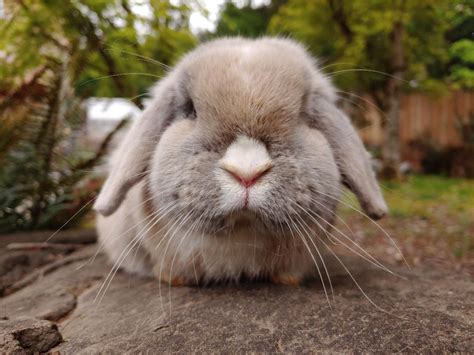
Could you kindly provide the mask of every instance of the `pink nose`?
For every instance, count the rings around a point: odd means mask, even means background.
[[[269,163],[268,165],[262,166],[255,170],[251,172],[247,172],[245,173],[233,167],[229,166],[223,166],[222,168],[226,171],[236,180],[242,185],[246,188],[253,186],[258,180],[270,170],[271,166]]]
[[[237,174],[233,172],[229,172],[231,175],[245,187],[247,188],[250,187],[256,183],[264,174],[264,172],[260,173],[257,174],[251,177],[245,177],[247,178],[242,177]]]

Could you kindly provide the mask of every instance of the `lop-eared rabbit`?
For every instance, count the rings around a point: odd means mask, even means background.
[[[139,119],[135,121],[113,158],[111,170],[95,204],[100,241],[115,265],[133,273],[154,275],[160,280],[175,285],[188,285],[247,279],[266,279],[278,283],[295,285],[308,278],[321,277],[323,252],[331,232],[342,185],[346,185],[354,192],[366,214],[375,219],[384,216],[387,208],[371,167],[368,154],[346,115],[336,107],[335,89],[303,47],[292,40],[273,38],[250,39],[230,38],[208,42],[186,55],[153,89],[152,100]]]

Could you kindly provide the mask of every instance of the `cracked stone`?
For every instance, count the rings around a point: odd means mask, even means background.
[[[335,303],[332,310],[328,305],[321,283],[316,281],[298,288],[278,286],[263,283],[221,286],[202,288],[161,286],[161,292],[156,280],[136,277],[122,272],[116,274],[102,298],[96,298],[103,282],[112,267],[104,255],[94,256],[97,247],[93,246],[73,254],[85,257],[64,265],[16,292],[0,299],[0,317],[7,317],[14,321],[18,316],[43,317],[47,314],[64,314],[68,310],[66,316],[53,316],[65,340],[47,351],[66,353],[93,353],[154,352],[158,353],[181,352],[298,352],[429,352],[433,353],[454,352],[471,352],[474,347],[474,302],[474,283],[471,275],[457,271],[433,267],[409,269],[394,266],[393,270],[406,278],[399,278],[365,264],[358,259],[348,260],[348,265],[360,285],[371,299],[390,313],[380,311],[370,304],[346,274],[333,277]],[[21,346],[11,332],[4,333],[0,352],[16,351]],[[12,324],[7,319],[0,324]]]
[[[28,317],[20,317],[14,320],[0,320],[0,351],[3,353],[10,353],[17,352],[30,354],[31,353],[46,352],[50,350],[62,341],[62,337],[58,330],[57,325],[51,322]]]

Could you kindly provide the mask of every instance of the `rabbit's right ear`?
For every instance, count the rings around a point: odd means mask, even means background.
[[[115,154],[109,175],[105,183],[100,192],[94,205],[94,209],[102,215],[107,216],[115,212],[124,199],[129,189],[144,177],[154,150],[163,132],[174,117],[174,109],[175,83],[174,79],[171,75],[162,80],[158,86],[154,91],[154,97],[153,101],[146,109],[141,116],[135,121]]]
[[[363,209],[371,218],[378,219],[384,216],[387,212],[387,207],[371,166],[368,152],[365,149],[356,131],[353,127],[349,119],[335,104],[330,98],[316,93],[311,93],[308,98],[306,113],[309,117],[311,123],[314,127],[322,132],[330,145],[339,168],[343,181],[356,195]]]

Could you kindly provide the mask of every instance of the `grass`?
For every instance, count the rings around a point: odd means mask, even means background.
[[[412,175],[402,182],[382,182],[384,195],[390,209],[390,215],[378,223],[395,239],[401,248],[405,257],[413,264],[420,263],[427,259],[437,259],[463,265],[474,266],[474,180],[449,178],[438,176],[430,176]],[[349,223],[352,229],[359,231],[358,242],[372,252],[384,258],[392,258],[398,262],[400,258],[378,229],[364,217],[344,206],[340,211],[341,217]]]
[[[447,213],[457,218],[469,216],[474,219],[474,180],[454,179],[437,176],[410,176],[406,182],[398,183],[388,183],[382,184],[384,187],[384,194],[390,207],[391,214],[396,217],[406,217],[417,216],[427,218],[437,217],[437,210],[441,208]]]

